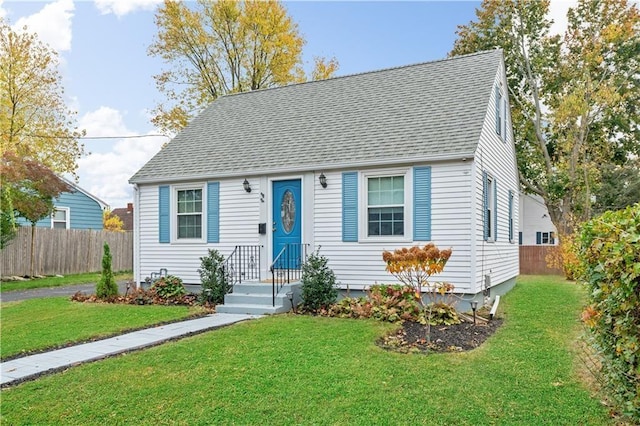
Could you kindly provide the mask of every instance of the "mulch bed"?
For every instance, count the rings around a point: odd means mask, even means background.
[[[485,323],[478,321],[476,326],[471,322],[463,322],[459,324],[431,326],[430,335],[430,342],[427,341],[427,327],[419,323],[405,321],[400,329],[379,339],[376,344],[385,349],[404,353],[413,352],[418,353],[447,352],[459,352],[471,350],[478,347],[502,325],[502,319],[495,319]]]

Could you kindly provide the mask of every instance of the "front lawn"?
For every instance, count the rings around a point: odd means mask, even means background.
[[[64,297],[55,297],[9,302],[0,304],[0,357],[4,358],[26,352],[48,348],[98,337],[104,337],[132,329],[184,318],[199,312],[201,308],[181,306],[144,306],[95,303],[75,303]]]
[[[25,290],[41,288],[48,288],[93,283],[97,283],[101,276],[100,272],[91,273],[75,274],[58,277],[54,276],[22,281],[4,281],[0,283],[0,292],[4,292]],[[114,274],[114,279],[117,281],[131,280],[132,276],[131,272],[120,272]]]
[[[579,381],[574,342],[582,329],[577,319],[583,296],[583,288],[554,277],[524,277],[502,301],[505,324],[481,347],[471,352],[424,355],[387,352],[374,345],[375,339],[393,327],[370,321],[284,315],[246,322],[146,350],[77,367],[2,391],[2,417],[6,424],[379,424],[477,425],[496,424],[602,425],[611,424],[606,410]]]

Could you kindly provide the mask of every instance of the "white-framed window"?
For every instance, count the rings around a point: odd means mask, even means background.
[[[411,195],[408,190],[410,183],[408,170],[391,170],[363,173],[362,177],[363,187],[363,228],[360,233],[364,240],[368,239],[375,240],[383,239],[388,240],[404,240],[412,237],[409,233],[411,207],[410,203]]]
[[[485,222],[486,230],[486,240],[495,240],[495,227],[496,219],[494,215],[496,214],[495,208],[496,202],[495,195],[495,181],[492,175],[487,175],[486,182],[486,192],[485,196],[487,201],[485,206],[486,210],[486,224]]]
[[[204,185],[181,185],[173,187],[173,199],[172,206],[174,227],[174,239],[177,241],[196,241],[204,240],[206,236],[205,221],[205,190]]]
[[[53,212],[51,218],[51,228],[58,229],[70,229],[70,209],[67,207],[56,207]]]

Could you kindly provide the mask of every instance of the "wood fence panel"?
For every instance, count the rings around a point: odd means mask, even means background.
[[[520,274],[527,275],[563,275],[563,271],[558,268],[552,268],[547,265],[546,256],[554,251],[558,250],[558,246],[519,246]]]
[[[109,244],[112,257],[112,271],[133,270],[133,232],[117,232],[86,230],[75,230],[53,229],[36,227],[34,235],[34,246],[33,255],[34,275],[64,275],[100,271],[103,253],[103,246],[105,242]],[[0,253],[0,276],[23,276],[30,275],[31,267],[31,244],[32,238],[31,227],[20,227],[16,236]]]

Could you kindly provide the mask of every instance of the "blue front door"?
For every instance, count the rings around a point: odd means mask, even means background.
[[[285,246],[289,245],[294,250],[299,251],[301,240],[301,220],[302,216],[301,201],[301,179],[292,180],[273,181],[273,254],[274,260],[281,252]],[[275,267],[287,267],[287,265],[281,265]],[[295,267],[295,265],[289,265],[289,267]]]

